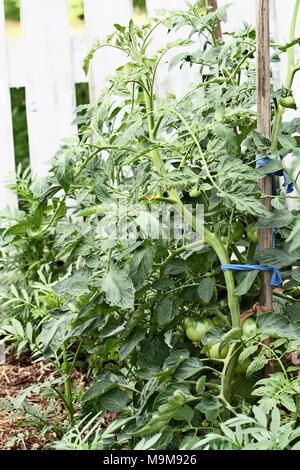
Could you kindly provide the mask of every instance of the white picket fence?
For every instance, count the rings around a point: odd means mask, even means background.
[[[15,165],[10,96],[10,88],[26,87],[26,107],[31,166],[33,173],[42,176],[47,172],[48,162],[58,149],[62,139],[74,135],[78,129],[71,124],[74,118],[75,98],[75,83],[89,82],[91,103],[97,99],[108,75],[121,63],[122,59],[117,51],[105,50],[96,55],[87,78],[84,74],[82,68],[83,59],[96,39],[104,39],[111,31],[114,23],[127,24],[132,14],[132,0],[84,0],[84,9],[86,33],[82,35],[72,35],[70,31],[68,7],[68,0],[20,0],[22,37],[13,39],[5,39],[4,0],[0,0],[0,153],[1,157],[0,180],[0,207],[17,205],[15,197],[6,187],[6,182],[14,171]],[[272,32],[275,42],[288,42],[288,34],[293,2],[289,0],[271,0]],[[180,71],[178,68],[169,73],[166,65],[161,65],[159,89],[179,92],[186,88],[189,81],[194,81],[198,78],[196,70],[191,72],[187,68]],[[236,30],[242,27],[243,21],[254,24],[255,18],[255,0],[231,0],[232,5],[229,11],[229,21],[223,30]],[[185,0],[147,0],[147,8],[149,16],[153,16],[155,10],[163,8],[169,9],[185,7]],[[274,66],[274,74],[280,83],[284,80],[285,62]],[[165,43],[165,32],[157,30],[153,48]],[[300,86],[297,86],[295,96],[300,105]],[[227,4],[229,0],[219,0],[219,6]],[[290,111],[291,115],[296,117],[297,113]]]

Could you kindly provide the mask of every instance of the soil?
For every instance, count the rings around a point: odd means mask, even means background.
[[[53,374],[53,369],[52,365],[46,362],[32,363],[29,354],[23,354],[17,359],[14,352],[7,353],[5,364],[0,364],[0,399],[14,397],[18,396],[22,390],[32,385],[42,383],[49,379]],[[0,449],[11,450],[47,450],[51,449],[49,440],[40,435],[40,431],[36,428],[31,427],[27,425],[20,427],[21,417],[12,418],[14,411],[6,412],[0,409]],[[76,387],[86,388],[88,382],[86,375],[75,369],[71,379],[76,382]],[[45,410],[49,404],[49,399],[45,399],[33,394],[29,401],[41,410]],[[64,410],[58,400],[56,411],[63,421],[67,418]],[[53,431],[50,435],[51,439],[56,440],[57,437]]]

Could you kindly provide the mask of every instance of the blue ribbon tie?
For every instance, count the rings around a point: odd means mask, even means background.
[[[283,281],[280,274],[280,270],[264,265],[251,265],[227,264],[221,266],[223,272],[228,271],[255,271],[253,270],[262,271],[268,271],[272,272],[272,277],[270,283],[271,287],[278,287],[282,285]],[[267,175],[272,177],[272,196],[278,196],[276,181],[275,176],[284,176],[284,185],[286,188],[286,193],[289,194],[294,191],[294,187],[293,183],[286,172],[283,170],[279,170]],[[260,156],[262,157],[257,157],[256,164],[256,168],[260,167],[264,164],[270,161],[269,157]],[[272,243],[273,249],[275,246],[275,241],[277,230],[277,228],[273,228],[273,234]],[[281,160],[280,154],[276,157]]]
[[[272,272],[272,277],[270,283],[272,287],[280,287],[283,281],[281,277],[280,272],[279,270],[265,265],[249,265],[229,264],[225,264],[227,265],[222,265],[221,268],[223,272],[228,271],[252,271],[256,270],[261,271],[268,271]]]
[[[284,187],[286,187],[286,193],[288,194],[292,193],[294,189],[294,185],[287,173],[283,170],[278,170],[278,171],[271,173],[267,175],[272,177],[272,193],[273,197],[278,195],[276,181],[275,176],[283,176],[284,178]],[[261,156],[262,157],[257,157],[256,164],[256,168],[263,166],[263,164],[270,162],[270,158]],[[282,160],[279,154],[277,157],[278,160]]]

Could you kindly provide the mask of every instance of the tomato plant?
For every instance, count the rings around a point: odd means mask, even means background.
[[[227,19],[227,6],[211,12],[201,2],[189,5],[187,11],[163,12],[148,25],[138,26],[131,21],[128,27],[116,24],[112,33],[105,41],[96,44],[83,63],[87,73],[90,62],[104,48],[115,48],[123,52],[124,62],[110,78],[97,103],[80,107],[81,115],[75,121],[80,127],[78,138],[63,144],[53,159],[50,174],[40,181],[17,181],[15,188],[23,198],[24,210],[7,216],[1,231],[1,245],[6,253],[1,259],[1,270],[19,280],[15,287],[5,282],[1,295],[4,312],[1,334],[7,340],[32,351],[35,358],[50,360],[55,366],[60,378],[52,391],[63,401],[72,430],[78,411],[85,417],[116,413],[110,428],[99,431],[99,449],[133,449],[137,446],[147,447],[147,439],[157,439],[151,448],[189,446],[205,432],[204,422],[217,427],[232,413],[250,413],[259,374],[270,361],[274,361],[278,381],[266,384],[268,402],[259,406],[280,407],[296,422],[300,405],[294,395],[298,386],[285,363],[285,355],[300,344],[298,314],[299,269],[291,269],[299,264],[299,210],[287,211],[285,189],[272,197],[272,214],[261,204],[262,192],[258,181],[271,172],[286,172],[295,185],[297,198],[300,192],[294,172],[276,157],[299,152],[299,119],[283,123],[284,106],[280,102],[281,91],[272,86],[272,142],[257,132],[256,93],[256,31],[246,23],[241,31],[228,33],[226,41],[215,36],[215,27]],[[258,270],[235,273],[221,268],[233,262],[243,265],[254,262],[282,270],[285,291],[274,290],[274,310],[246,320],[241,328],[241,315],[257,302],[260,289]],[[158,96],[156,88],[161,63],[177,47],[183,51],[168,60],[170,69],[180,65],[197,67],[200,79],[182,96]],[[276,54],[288,54],[287,89],[291,89],[298,67],[292,52],[298,45],[295,35],[295,24],[300,2],[295,1],[290,43],[284,46],[273,45]],[[257,226],[264,228],[278,228],[275,248],[257,251]],[[89,372],[90,386],[78,396],[71,383],[72,370],[81,364]],[[150,43],[158,27],[177,32],[184,37],[161,45],[159,50],[151,52]],[[257,168],[256,157],[266,150],[270,162]],[[177,233],[178,221],[183,218],[190,229]],[[204,208],[201,217],[197,211],[197,204]],[[164,223],[166,212],[172,222]],[[288,399],[283,392],[291,389]]]

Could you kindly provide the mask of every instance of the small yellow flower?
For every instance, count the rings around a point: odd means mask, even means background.
[[[160,194],[156,194],[158,195],[151,195],[153,196],[146,198],[150,201],[155,200],[160,198]]]
[[[199,342],[193,342],[194,346],[197,347],[201,347],[201,343]]]

